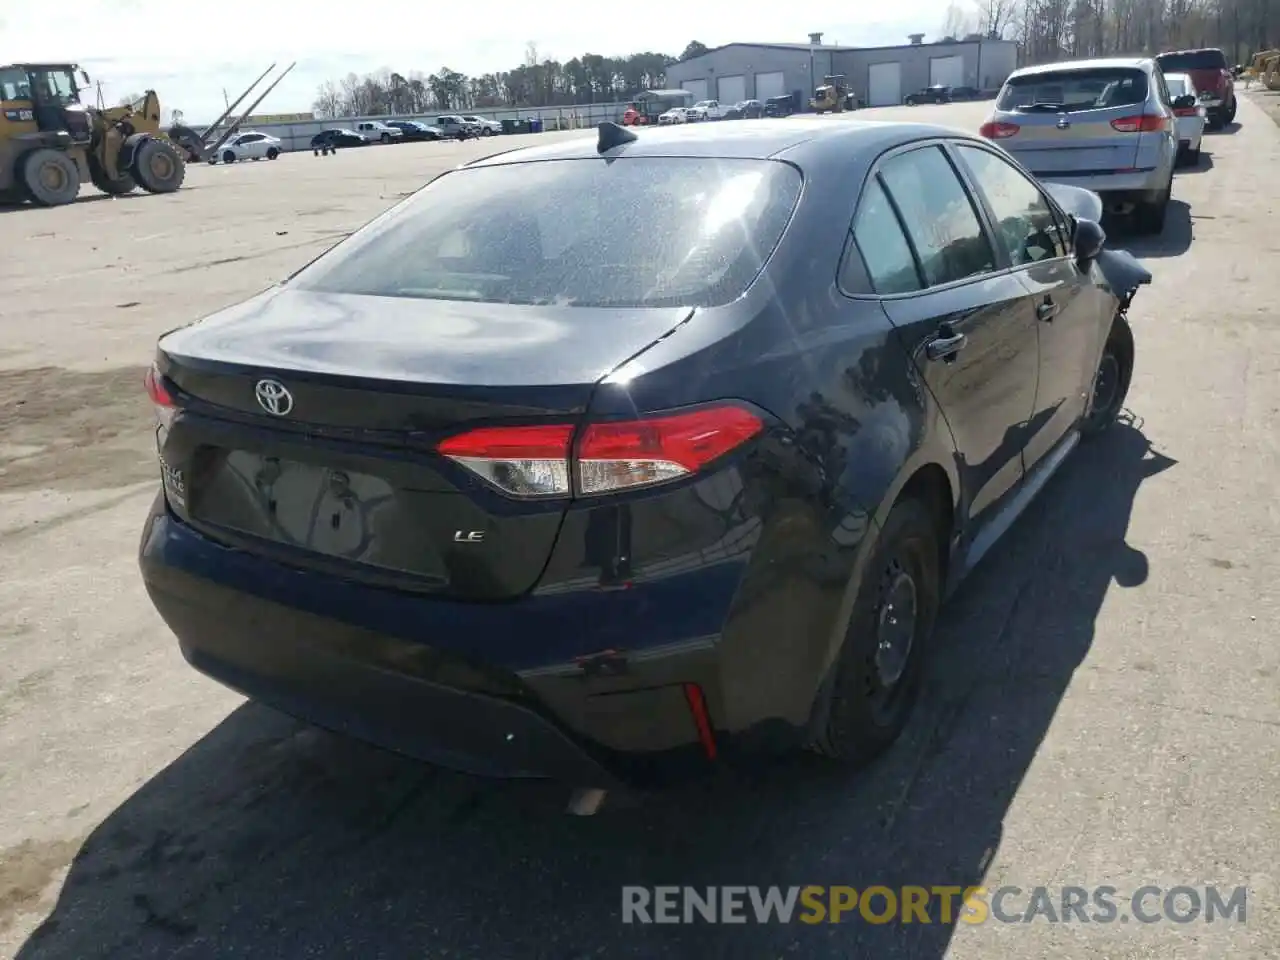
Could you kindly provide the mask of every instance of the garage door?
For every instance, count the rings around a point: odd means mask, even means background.
[[[723,76],[718,79],[718,98],[721,104],[730,105],[746,100],[746,78],[742,75]]]
[[[964,86],[964,61],[962,56],[933,57],[930,61],[930,85]]]
[[[705,79],[693,79],[687,81],[681,85],[681,89],[691,94],[693,102],[709,99],[708,90],[708,81]]]
[[[901,84],[901,64],[897,62],[872,64],[869,69],[868,100],[870,106],[886,106],[900,104],[902,99]]]
[[[785,88],[785,77],[783,72],[771,72],[769,73],[756,73],[755,78],[755,98],[762,101],[775,97],[785,96],[787,92]]]

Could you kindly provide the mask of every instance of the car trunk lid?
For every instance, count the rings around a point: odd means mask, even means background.
[[[1038,177],[1084,177],[1129,171],[1137,166],[1141,134],[1138,130],[1128,131],[1127,121],[1142,114],[1148,88],[1146,73],[1136,68],[1095,68],[1047,72],[1012,78],[1001,93],[994,122],[1006,126],[998,142]]]
[[[477,426],[498,423],[578,423],[600,378],[688,319],[688,308],[597,310],[600,316],[584,318],[590,308],[540,307],[309,293],[278,289],[161,339],[156,368],[174,406],[156,433],[167,497],[176,514],[215,540],[290,564],[394,588],[471,600],[504,600],[532,588],[551,553],[567,503],[564,498],[512,498],[436,451],[439,441]]]

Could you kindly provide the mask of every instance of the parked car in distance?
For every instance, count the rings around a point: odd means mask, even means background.
[[[764,114],[768,117],[782,117],[789,116],[795,112],[795,98],[792,94],[768,98],[765,102]]]
[[[1156,61],[1162,71],[1167,75],[1171,73],[1184,73],[1190,75],[1198,91],[1206,95],[1203,104],[1206,108],[1209,129],[1218,129],[1234,121],[1237,111],[1237,105],[1234,87],[1234,76],[1223,51],[1216,48],[1199,49],[1167,52],[1157,55]]]
[[[969,86],[956,86],[951,88],[950,94],[952,101],[967,101],[980,99],[982,96],[982,91],[975,87]]]
[[[481,136],[490,136],[502,133],[502,125],[500,121],[495,120],[472,115],[464,115],[461,119],[465,122],[473,125],[478,128]]]
[[[355,127],[356,132],[367,142],[372,142],[388,143],[401,137],[403,133],[395,127],[380,121],[359,121]]]
[[[728,120],[745,119],[758,119],[764,116],[764,103],[754,99],[746,99],[735,104],[727,110],[724,119]]]
[[[1165,80],[1172,98],[1185,104],[1174,109],[1175,123],[1179,149],[1182,158],[1192,165],[1199,164],[1203,135],[1207,120],[1207,111],[1202,101],[1201,93],[1196,89],[1193,78],[1188,74],[1165,74]],[[1196,99],[1195,105],[1187,105],[1185,98],[1189,96]]]
[[[462,140],[481,136],[480,128],[476,125],[468,122],[458,115],[445,115],[437,118],[431,125],[440,130],[445,138]]]
[[[226,164],[242,160],[277,159],[282,149],[282,141],[274,136],[255,131],[245,131],[233,137],[219,148],[219,156],[210,160],[220,160]]]
[[[314,153],[318,155],[327,155],[334,152],[340,147],[346,148],[367,146],[368,142],[359,134],[352,130],[343,128],[335,128],[322,131],[314,136],[311,141],[310,146]]]
[[[952,102],[952,96],[951,87],[946,85],[933,85],[914,93],[907,95],[904,102],[911,106],[928,103],[935,104],[943,104]]]
[[[1079,443],[1113,425],[1126,397],[1136,347],[1125,313],[1132,291],[1151,276],[1128,255],[1104,249],[1096,195],[1039,184],[989,141],[948,127],[892,122],[796,122],[633,130],[603,123],[596,138],[568,139],[476,160],[444,174],[268,291],[161,336],[145,385],[156,412],[159,491],[140,536],[139,563],[148,594],[194,668],[269,706],[426,760],[490,775],[544,776],[591,788],[806,746],[835,761],[861,766],[891,746],[908,721],[928,671],[929,637],[946,597],[1037,496]]]
[[[1002,146],[1038,178],[1079,186],[1099,193],[1113,212],[1133,212],[1139,231],[1155,234],[1162,232],[1179,150],[1172,109],[1195,102],[1171,103],[1159,66],[1150,58],[1113,58],[1062,62],[1018,69],[1005,82],[981,134]]]
[[[703,100],[695,103],[689,110],[688,116],[690,121],[696,122],[710,120],[723,120],[728,111],[727,107],[721,105],[718,100]]]
[[[400,131],[403,140],[407,142],[416,141],[428,141],[442,139],[443,133],[438,129],[420,121],[404,120],[387,121],[387,125]]]
[[[688,108],[678,107],[674,107],[659,115],[658,120],[658,125],[684,124],[688,121]]]

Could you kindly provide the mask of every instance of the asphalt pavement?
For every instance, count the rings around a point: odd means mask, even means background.
[[[182,958],[756,958],[1262,958],[1280,955],[1280,644],[1276,644],[1280,379],[1280,131],[1254,102],[1242,99],[1237,125],[1206,137],[1200,169],[1179,173],[1164,235],[1140,240],[1114,225],[1111,242],[1137,252],[1156,276],[1132,308],[1138,361],[1125,424],[1076,454],[945,610],[923,706],[903,741],[873,769],[850,776],[807,759],[704,781],[661,794],[609,798],[594,818],[564,817],[564,787],[478,780],[425,766],[313,729],[243,700],[191,671],[144,595],[134,558],[142,518],[157,487],[141,373],[159,333],[266,286],[461,158],[512,144],[417,144],[190,170],[188,188],[170,197],[88,198],[68,209],[0,211],[0,784],[0,951],[27,960]],[[622,924],[622,887],[653,885],[1019,886],[1018,913],[1033,888],[1114,886],[1121,900],[1143,886],[1248,889],[1245,921],[986,922],[874,923],[854,913],[838,924]],[[978,126],[982,104],[865,112]]]

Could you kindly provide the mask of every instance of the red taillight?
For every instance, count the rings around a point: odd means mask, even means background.
[[[571,493],[568,461],[573,425],[547,425],[480,428],[443,440],[438,446],[439,452],[487,480],[507,493],[521,497],[565,496]]]
[[[566,496],[576,492],[587,497],[652,485],[690,475],[762,432],[763,422],[750,411],[735,405],[723,405],[639,420],[601,422],[588,425],[571,451],[572,424],[480,428],[443,440],[437,450],[511,495],[523,497]]]
[[[985,138],[995,140],[1008,138],[1017,134],[1020,129],[1019,125],[1013,123],[988,121],[980,127],[980,135]]]
[[[161,376],[156,368],[152,366],[146,372],[144,376],[144,382],[146,390],[153,404],[159,408],[171,408],[175,406],[173,399],[164,385]]]
[[[1167,129],[1168,118],[1160,115],[1149,115],[1145,114],[1119,118],[1111,121],[1111,125],[1117,132],[1159,132]]]
[[[1174,110],[1175,116],[1184,117],[1196,116],[1198,113],[1198,108],[1194,107],[1185,107],[1181,108],[1177,108]]]

